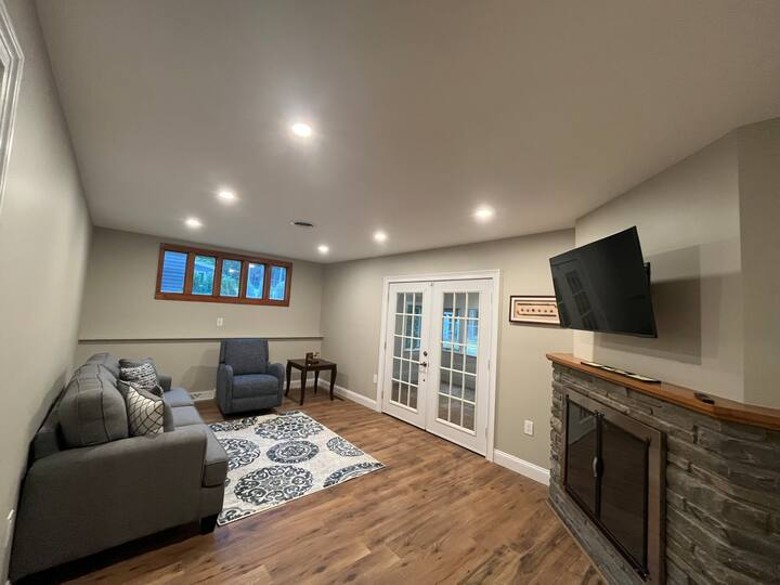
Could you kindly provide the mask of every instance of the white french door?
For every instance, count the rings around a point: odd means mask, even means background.
[[[490,360],[492,348],[492,300],[493,282],[487,279],[390,283],[386,326],[385,359],[382,400],[382,411],[484,455],[487,448],[487,433],[490,403]]]
[[[389,288],[390,302],[388,306],[386,357],[384,372],[387,382],[384,386],[382,405],[383,411],[409,423],[424,428],[427,403],[420,388],[426,385],[427,363],[427,348],[430,326],[430,283],[411,283],[409,284],[391,284]]]

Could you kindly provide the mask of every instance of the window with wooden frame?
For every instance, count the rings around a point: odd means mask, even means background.
[[[164,300],[197,301],[280,306],[289,306],[292,266],[290,262],[169,244],[160,244],[155,298]]]

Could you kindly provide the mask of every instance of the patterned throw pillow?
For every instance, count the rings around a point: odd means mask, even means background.
[[[156,369],[150,361],[136,362],[132,365],[124,365],[123,362],[126,364],[126,360],[120,361],[120,380],[130,383],[139,388],[160,396],[162,395],[162,390],[158,384],[158,379]]]
[[[164,429],[164,401],[130,383],[127,388],[126,402],[127,406],[130,436],[140,436],[161,433]]]

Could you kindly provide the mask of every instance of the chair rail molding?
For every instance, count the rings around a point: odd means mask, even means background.
[[[2,213],[7,170],[12,146],[14,125],[19,94],[21,83],[24,57],[13,27],[11,19],[4,0],[0,0],[0,66],[2,70],[0,74],[0,218]]]

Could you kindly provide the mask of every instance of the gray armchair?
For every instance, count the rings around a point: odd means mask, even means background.
[[[268,362],[268,343],[267,339],[244,338],[242,339],[226,339],[221,342],[216,391],[219,408],[225,414],[230,414],[270,408],[281,405],[283,398],[283,388],[285,377],[285,370],[282,364]]]

